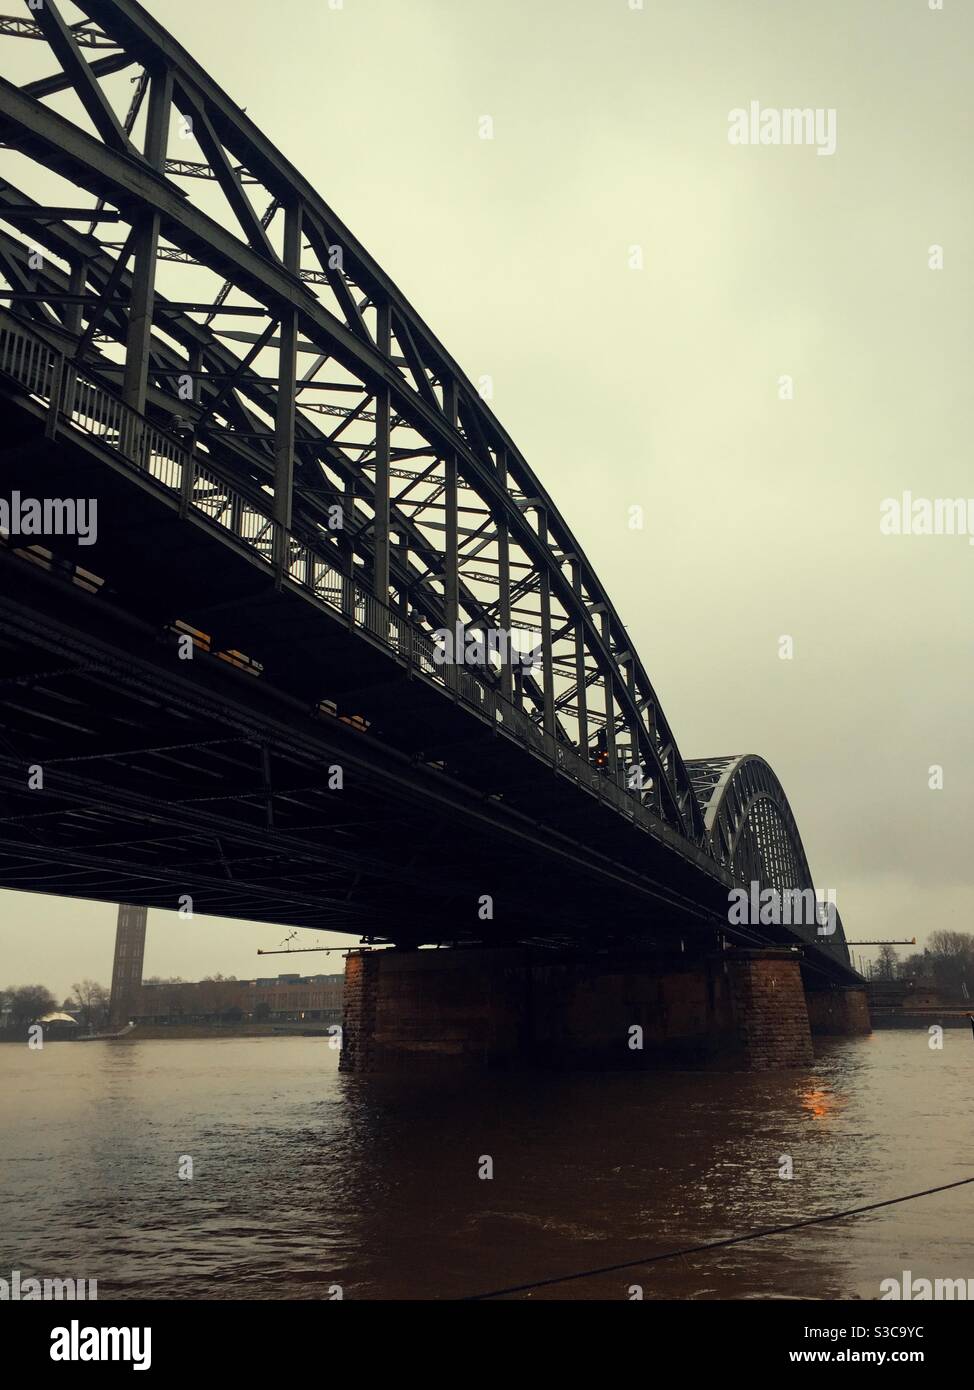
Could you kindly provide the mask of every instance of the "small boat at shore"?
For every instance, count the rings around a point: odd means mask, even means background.
[[[77,1041],[114,1040],[126,1037],[135,1029],[136,1025],[132,1020],[124,1028],[115,1032],[109,1032],[91,1033],[77,1037]]]

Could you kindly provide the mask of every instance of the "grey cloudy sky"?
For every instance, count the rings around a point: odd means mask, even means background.
[[[881,536],[880,501],[901,495],[971,498],[971,82],[974,12],[959,0],[932,11],[927,0],[650,0],[634,11],[627,0],[347,0],[339,10],[322,0],[147,0],[155,14],[295,163],[387,270],[473,380],[491,375],[495,410],[562,509],[626,621],[686,757],[758,751],[774,766],[792,802],[816,880],[835,889],[849,936],[919,935],[939,927],[972,928],[972,547],[965,536]],[[0,981],[44,980],[59,993],[81,974],[109,978],[114,919],[111,907],[3,893]],[[254,975],[256,945],[274,945],[284,930],[151,913],[146,973]],[[729,144],[728,113],[755,100],[766,107],[835,108],[837,150]],[[944,246],[944,269],[928,268],[930,245]],[[928,788],[930,765],[943,765],[943,790]],[[794,400],[779,400],[778,379],[794,378]],[[631,506],[644,508],[644,529],[629,529]],[[481,116],[493,118],[494,139],[478,138]],[[794,659],[779,659],[781,636],[794,639]],[[630,269],[631,247],[641,247],[644,269]]]

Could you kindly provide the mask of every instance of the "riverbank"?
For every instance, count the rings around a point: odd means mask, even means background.
[[[872,1008],[870,1012],[871,1020],[874,1029],[896,1028],[906,1028],[927,1029],[935,1024],[945,1028],[966,1028],[971,1026],[971,1015],[969,1011],[936,1010],[907,1010],[901,1009],[885,1010]]]
[[[292,1024],[242,1023],[238,1024],[209,1024],[139,1025],[129,1034],[111,1041],[119,1045],[128,1045],[143,1040],[167,1040],[264,1037],[319,1037],[327,1039],[333,1036],[328,1029],[336,1025],[318,1024]],[[23,1046],[27,1040],[25,1032],[6,1030],[0,1034],[0,1041]],[[81,1040],[77,1035],[47,1031],[45,1035],[45,1044],[56,1042],[76,1042]]]
[[[318,1024],[265,1024],[216,1025],[139,1025],[125,1041],[137,1041],[141,1039],[221,1038],[262,1037],[332,1037],[329,1028],[336,1025]]]

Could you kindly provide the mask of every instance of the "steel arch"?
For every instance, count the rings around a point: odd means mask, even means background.
[[[680,835],[703,848],[706,831],[689,776],[650,681],[606,592],[553,502],[484,400],[400,292],[311,186],[189,55],[135,0],[77,0],[85,21],[68,25],[61,13],[66,0],[50,0],[20,20],[0,20],[0,38],[46,42],[60,69],[20,88],[0,79],[0,132],[5,146],[101,200],[98,213],[50,203],[11,179],[0,188],[0,219],[13,230],[0,239],[0,258],[11,307],[159,428],[188,427],[197,459],[215,465],[245,501],[273,500],[274,560],[279,577],[286,571],[291,537],[320,547],[350,583],[364,584],[378,602],[424,631],[522,628],[534,634],[540,668],[522,673],[486,660],[472,671],[481,684],[531,720],[546,739],[589,760],[604,749],[605,773],[624,789],[633,763],[644,773],[634,797]],[[72,121],[46,103],[71,95],[79,118]],[[206,290],[180,298],[180,276]],[[62,265],[32,263],[37,246]],[[330,526],[337,506],[344,525]]]
[[[51,411],[50,434],[87,413],[84,428],[183,495],[183,504],[227,524],[283,585],[295,579],[343,613],[350,625],[410,654],[427,653],[435,630],[526,629],[541,660],[533,671],[482,658],[452,684],[453,695],[546,752],[549,765],[599,788],[599,796],[720,885],[753,877],[770,887],[810,887],[811,876],[791,809],[771,769],[758,757],[684,762],[649,679],[607,594],[556,507],[485,401],[396,287],[310,185],[234,102],[136,0],[49,0],[22,18],[0,18],[0,45],[28,40],[55,68],[20,87],[0,78],[0,301],[0,370]],[[847,962],[844,940],[813,944]],[[70,201],[79,187],[98,202],[82,209]],[[62,13],[71,5],[85,17],[70,24]]]

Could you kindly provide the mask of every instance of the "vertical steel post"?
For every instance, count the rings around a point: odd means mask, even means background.
[[[195,407],[201,403],[201,387],[200,376],[202,372],[203,354],[201,345],[196,344],[188,352],[188,361],[187,370],[192,378],[192,403]]]
[[[273,518],[274,522],[274,558],[275,580],[278,587],[282,582],[288,565],[288,541],[292,521],[297,375],[298,313],[290,308],[281,313],[277,405],[275,424],[275,461]],[[302,209],[299,202],[291,201],[285,208],[283,265],[297,277],[300,271],[302,222]]]
[[[144,413],[147,392],[160,222],[160,216],[156,211],[138,215],[133,224],[135,232],[131,290],[122,392],[126,404],[140,414]],[[155,72],[151,78],[144,157],[153,169],[162,171],[166,159],[173,88],[172,71],[167,67]]]
[[[588,720],[584,630],[581,620],[575,623],[575,655],[578,744],[579,751],[586,759],[588,755]],[[583,604],[582,589],[582,575],[581,562],[575,558],[572,562],[572,574],[573,586],[579,605]]]
[[[605,729],[608,773],[614,780],[617,772],[617,759],[615,729],[615,706],[612,691],[611,669],[603,673],[605,701],[606,722]],[[601,633],[604,644],[609,651],[611,660],[611,646],[610,625],[608,613],[603,611],[600,616]]]
[[[185,518],[189,512],[195,488],[195,446],[196,440],[195,428],[189,445],[185,450],[185,459],[182,465],[180,493],[180,517]],[[201,345],[196,345],[189,349],[188,356],[187,370],[191,377],[191,404],[195,409],[199,407],[201,400],[201,385],[200,378],[203,362],[203,354]]]
[[[88,260],[84,257],[78,257],[71,262],[70,271],[69,291],[72,296],[80,297],[84,296],[87,282]],[[65,313],[65,326],[75,337],[80,337],[83,326],[83,306],[80,302],[67,306]]]
[[[551,611],[551,596],[550,575],[547,565],[543,564],[539,577],[539,590],[542,632],[543,685],[543,725],[545,733],[553,738],[555,731],[554,682]],[[539,507],[537,514],[538,520],[538,534],[543,546],[547,549],[548,539],[547,510]]]
[[[641,766],[640,731],[640,721],[638,716],[633,720],[627,713],[626,722],[629,735],[630,751],[630,766]],[[635,703],[637,698],[635,673],[635,662],[631,650],[626,659],[626,682],[628,690]],[[627,789],[629,789],[629,769],[625,768],[625,777]]]
[[[504,649],[507,658],[502,662],[500,674],[502,696],[512,702],[514,686],[511,658],[511,622],[510,541],[506,515],[502,510],[496,519],[498,555],[498,624],[505,637]],[[507,493],[507,451],[501,447],[496,454],[496,471],[502,487]]]
[[[390,577],[390,443],[391,397],[388,385],[383,383],[376,392],[375,407],[375,457],[374,572],[373,593],[382,605],[388,605]],[[391,308],[388,303],[377,306],[377,348],[385,358],[389,358],[391,345]]]
[[[49,412],[45,430],[46,437],[53,439],[57,436],[59,417],[63,413],[69,420],[73,409],[73,397],[76,372],[69,358],[69,351],[57,358]],[[78,298],[84,296],[87,283],[88,258],[80,257],[72,260],[70,264],[69,293]],[[66,329],[79,340],[83,327],[84,306],[80,302],[66,306],[64,319]]]
[[[354,575],[355,571],[354,550],[351,542],[349,529],[355,519],[355,484],[350,474],[346,479],[343,504],[343,524],[340,543],[345,565],[345,571],[342,581],[342,612],[354,624],[356,604]]]
[[[459,534],[458,493],[458,473],[456,452],[450,449],[444,459],[445,484],[444,501],[445,506],[444,523],[444,593],[446,626],[452,637],[455,632],[459,614],[458,542]],[[443,413],[452,429],[456,427],[458,418],[458,395],[456,382],[449,380],[443,383]]]

